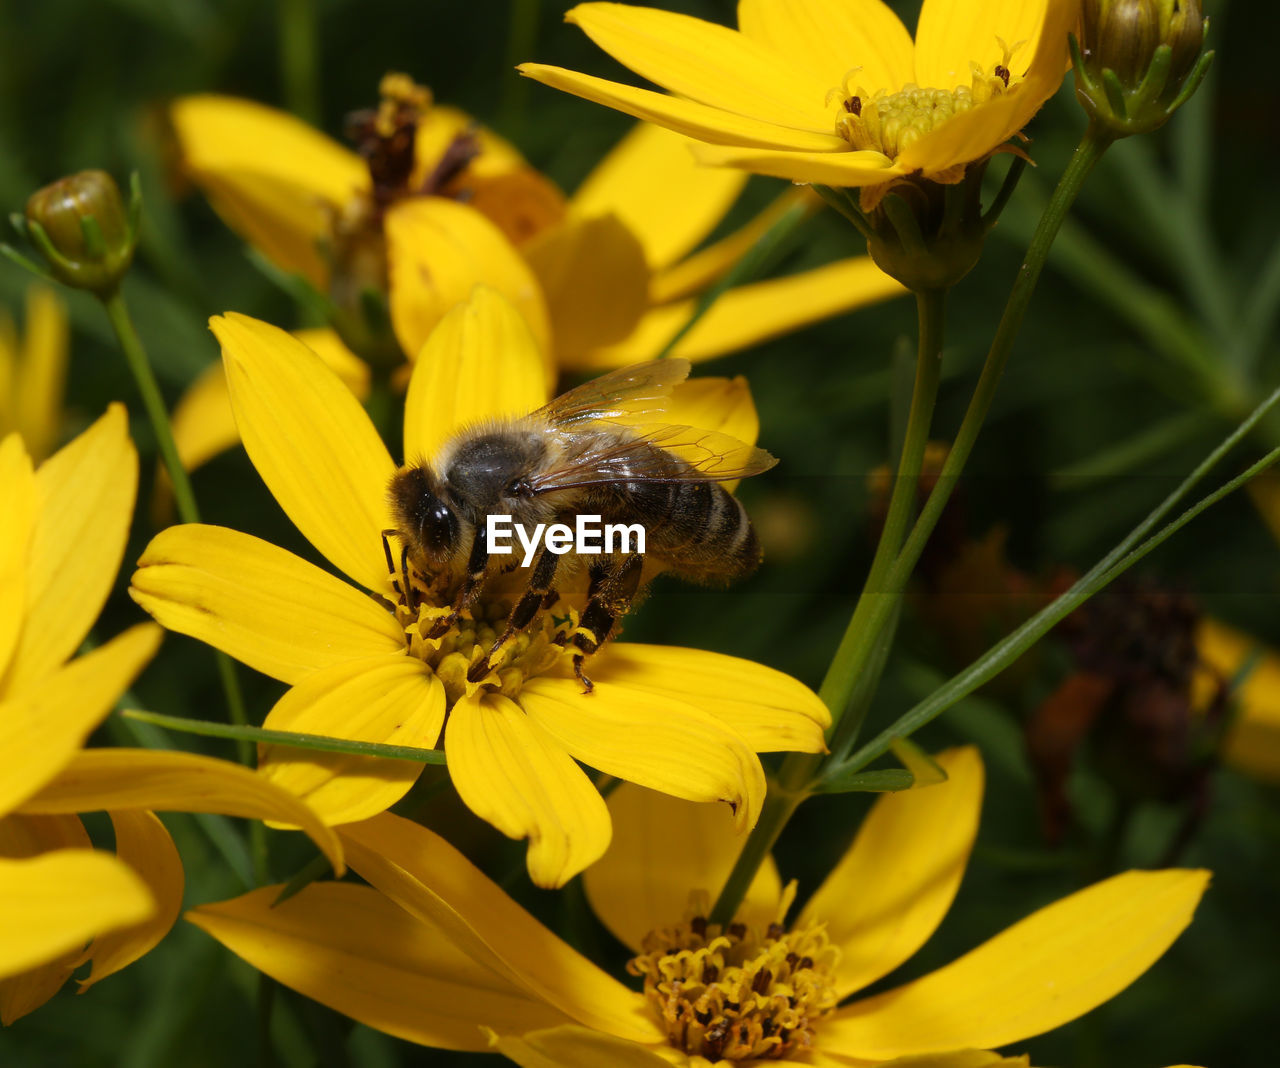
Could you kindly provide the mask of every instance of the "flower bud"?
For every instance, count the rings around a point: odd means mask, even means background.
[[[61,179],[33,193],[26,204],[25,219],[27,232],[44,256],[52,273],[65,284],[104,295],[115,289],[130,265],[136,244],[140,204],[136,187],[129,208],[125,207],[118,187],[110,175],[100,170],[89,170]]]
[[[1094,120],[1120,137],[1158,128],[1195,91],[1208,69],[1213,53],[1201,54],[1207,20],[1203,18],[1200,0],[1083,0],[1080,41],[1073,43],[1077,99]]]

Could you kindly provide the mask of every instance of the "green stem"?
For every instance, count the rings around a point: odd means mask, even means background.
[[[689,318],[653,358],[660,359],[668,357],[725,292],[732,287],[761,273],[780,245],[811,212],[811,206],[801,199],[781,215],[740,260],[714,285],[703,293]]]
[[[919,346],[911,405],[886,519],[877,550],[855,610],[819,692],[833,717],[833,745],[838,752],[839,739],[859,727],[863,715],[846,715],[859,693],[865,693],[869,684],[863,670],[875,655],[882,627],[870,631],[865,624],[885,606],[883,623],[899,602],[901,593],[884,587],[883,580],[904,539],[916,497],[940,375],[945,290],[918,292]],[[777,783],[770,788],[762,812],[721,892],[710,917],[713,923],[727,923],[732,917],[761,864],[798,805],[808,796],[824,758],[821,754],[792,753],[784,760]],[[869,699],[857,703],[864,713]]]
[[[718,923],[733,915],[763,859],[795,809],[811,791],[824,764],[837,765],[855,740],[860,718],[843,716],[865,668],[876,652],[878,638],[899,604],[905,586],[972,450],[1055,237],[1086,178],[1114,138],[1092,125],[1087,129],[1040,220],[1012,288],[971,401],[938,480],[904,545],[895,524],[909,519],[920,467],[915,467],[916,479],[905,479],[914,434],[923,434],[919,447],[921,461],[929,427],[909,424],[903,455],[895,481],[894,496],[908,494],[895,510],[893,497],[880,545],[855,611],[818,694],[832,712],[831,756],[792,753],[783,761],[778,778],[778,799],[771,808],[769,799],[717,901],[711,918]],[[931,304],[927,294],[918,294],[921,353],[926,352],[926,335],[937,326],[938,337],[931,338],[931,345],[940,348],[942,301],[939,294]],[[888,744],[885,731],[873,743],[882,753]],[[881,559],[889,544],[896,559],[886,566]]]
[[[1091,124],[1079,143],[1050,200],[1033,235],[1011,291],[970,404],[950,449],[938,480],[887,579],[890,585],[905,583],[919,558],[929,537],[941,514],[970,455],[989,410],[1004,369],[1011,355],[1015,339],[1056,235],[1086,179],[1113,139],[1110,135]]]
[[[446,759],[444,751],[432,749],[359,741],[301,732],[284,731],[248,726],[236,726],[210,721],[191,719],[138,710],[126,710],[120,714],[127,719],[150,724],[181,732],[259,744],[271,744],[351,755],[413,761],[426,764],[444,764]]]
[[[317,27],[314,0],[278,0],[278,41],[283,93],[287,109],[307,122],[317,126],[320,120]]]
[[[200,516],[189,478],[179,456],[163,398],[121,292],[117,290],[103,299],[105,311],[141,395],[164,464],[171,481],[178,513],[184,523],[199,523]],[[217,652],[218,669],[231,721],[239,725],[247,725],[248,719],[242,695],[232,662],[225,653]],[[237,752],[242,763],[252,765],[252,746],[247,742],[241,742]]]
[[[851,619],[818,692],[832,714],[831,749],[837,753],[859,726],[845,714],[890,613],[898,602],[906,581],[896,585],[888,580],[891,567],[903,544],[914,510],[940,377],[945,293],[944,289],[916,293],[919,330],[916,375],[901,455],[898,463],[884,527],[866,580]]]

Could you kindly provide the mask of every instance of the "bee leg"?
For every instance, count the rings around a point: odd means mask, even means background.
[[[625,615],[637,593],[641,579],[643,560],[639,554],[632,554],[610,570],[592,575],[592,591],[580,621],[580,627],[590,631],[593,637],[589,638],[579,632],[574,634],[572,641],[574,648],[574,672],[586,693],[590,693],[594,686],[582,671],[582,665],[586,658],[596,652],[610,637],[619,618]]]
[[[394,528],[389,528],[381,531],[381,537],[382,545],[389,575],[393,577],[393,586],[398,594],[405,596],[405,592],[401,589],[399,581],[399,574],[393,559],[388,536],[396,535],[398,536],[400,532]]]
[[[558,554],[551,552],[544,546],[540,551],[532,569],[529,586],[511,612],[504,630],[485,656],[475,663],[468,672],[468,681],[477,682],[485,676],[490,669],[489,662],[503,644],[516,634],[528,627],[536,617],[550,591],[550,586],[555,575],[560,558]]]
[[[487,570],[490,556],[487,543],[486,528],[480,525],[477,529],[468,560],[468,569],[462,585],[448,614],[438,619],[425,636],[428,640],[440,637],[453,626],[461,613],[480,593]]]

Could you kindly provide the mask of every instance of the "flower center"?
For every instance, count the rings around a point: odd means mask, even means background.
[[[449,709],[462,697],[483,690],[515,699],[525,680],[548,672],[561,657],[572,653],[565,646],[578,624],[578,610],[562,598],[540,613],[529,626],[494,650],[494,645],[504,633],[511,609],[521,590],[498,590],[492,597],[487,594],[438,635],[432,636],[438,622],[449,615],[448,599],[435,595],[434,589],[416,589],[415,608],[410,608],[402,594],[393,603],[396,618],[404,629],[406,652],[428,664],[444,685]],[[489,653],[489,670],[476,681],[470,681],[467,673]]]
[[[840,954],[829,942],[824,924],[809,924],[789,930],[774,922],[761,932],[738,922],[721,929],[700,915],[676,927],[654,930],[644,938],[642,954],[628,962],[628,972],[644,978],[644,993],[662,1021],[671,1045],[689,1054],[717,1060],[782,1059],[812,1043],[816,1022],[833,1010],[838,999],[829,975]]]
[[[936,129],[955,116],[1016,89],[1022,79],[1011,73],[1010,60],[1021,44],[1010,47],[999,41],[1004,57],[988,72],[976,63],[970,63],[971,83],[951,89],[922,88],[911,82],[892,93],[881,89],[870,95],[860,87],[851,92],[849,83],[857,69],[846,76],[844,87],[828,93],[828,103],[839,98],[844,109],[835,120],[836,133],[849,142],[853,149],[877,151],[892,159],[922,137]]]

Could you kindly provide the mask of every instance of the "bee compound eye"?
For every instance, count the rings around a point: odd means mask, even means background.
[[[436,498],[425,507],[421,514],[421,534],[423,542],[436,551],[444,551],[451,547],[456,535],[457,521],[446,502]]]

